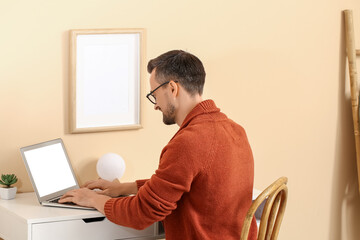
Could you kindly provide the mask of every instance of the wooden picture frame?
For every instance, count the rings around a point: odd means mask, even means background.
[[[109,131],[129,129],[137,129],[141,128],[140,117],[140,99],[143,86],[142,82],[144,65],[144,29],[85,29],[81,30],[70,30],[70,133],[76,133]]]

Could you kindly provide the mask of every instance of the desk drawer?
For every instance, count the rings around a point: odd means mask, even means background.
[[[142,230],[137,230],[117,225],[111,222],[107,219],[94,219],[98,221],[90,221],[93,219],[75,220],[63,221],[44,223],[32,224],[32,240],[73,240],[71,239],[78,240],[100,240],[98,239],[106,240],[135,238],[136,239],[148,239],[145,237],[149,236],[150,238],[155,235],[155,229],[154,224],[146,229]]]

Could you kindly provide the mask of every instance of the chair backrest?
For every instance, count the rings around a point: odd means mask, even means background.
[[[276,240],[277,238],[281,223],[284,213],[287,201],[288,191],[286,184],[288,180],[286,177],[281,177],[264,190],[256,199],[252,204],[246,215],[243,225],[241,233],[241,240],[247,240],[252,220],[255,212],[264,200],[266,201],[261,217],[260,224],[258,232],[258,240]]]

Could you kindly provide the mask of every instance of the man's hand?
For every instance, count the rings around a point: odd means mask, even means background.
[[[70,191],[66,193],[60,198],[59,203],[72,202],[78,205],[88,207],[93,207],[100,211],[101,213],[105,214],[104,209],[105,202],[112,198],[107,196],[98,194],[97,192],[90,190],[86,188],[82,188],[80,189],[70,190]]]
[[[91,189],[100,189],[100,191],[97,191],[97,193],[105,195],[112,197],[118,197],[121,195],[125,195],[136,194],[137,192],[137,187],[135,182],[131,183],[120,183],[118,179],[115,179],[115,180],[111,182],[103,179],[100,179],[91,181],[85,183],[83,187],[85,187]]]

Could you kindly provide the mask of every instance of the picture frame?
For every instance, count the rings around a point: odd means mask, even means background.
[[[144,41],[145,29],[78,29],[70,31],[70,133],[76,133],[114,131],[119,130],[138,129],[142,127],[140,122],[141,98],[143,86],[144,53]]]

